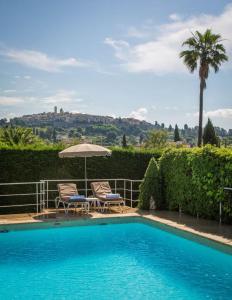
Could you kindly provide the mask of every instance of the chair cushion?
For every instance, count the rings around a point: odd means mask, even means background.
[[[115,193],[117,194],[108,193],[110,194],[106,194],[105,197],[107,199],[117,199],[121,198],[120,195],[120,194]]]
[[[69,197],[69,201],[70,201],[85,202],[86,200],[85,196],[83,195],[74,195]]]

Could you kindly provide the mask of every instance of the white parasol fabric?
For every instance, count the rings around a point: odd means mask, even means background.
[[[102,156],[109,156],[111,155],[111,151],[105,147],[93,144],[79,144],[70,147],[60,152],[59,153],[59,157],[62,158],[68,158],[81,157],[85,158],[85,192],[87,198],[87,168],[86,159],[87,157]]]

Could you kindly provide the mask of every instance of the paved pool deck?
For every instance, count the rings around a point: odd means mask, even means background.
[[[83,214],[78,211],[75,213],[71,211],[66,215],[63,210],[56,211],[51,209],[47,210],[43,213],[37,214],[30,213],[24,214],[16,214],[0,215],[0,225],[18,224],[27,223],[58,221],[65,221],[86,219],[88,220],[100,218],[107,218],[142,217],[162,224],[180,230],[221,243],[232,247],[232,225],[219,224],[218,222],[210,220],[198,219],[188,215],[177,213],[179,212],[161,211],[141,211],[137,209],[126,207],[123,213],[120,213],[116,208],[109,212],[102,213],[97,211],[92,211],[87,215]]]

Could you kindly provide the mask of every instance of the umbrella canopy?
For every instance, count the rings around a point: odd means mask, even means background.
[[[107,156],[111,155],[111,151],[108,149],[104,147],[98,145],[90,144],[79,144],[70,147],[60,152],[59,153],[59,157],[63,158],[66,157],[84,157],[103,156]]]
[[[59,153],[59,157],[64,158],[68,158],[81,157],[85,158],[85,192],[87,198],[87,170],[86,159],[87,157],[102,156],[109,156],[111,155],[111,151],[108,149],[104,147],[98,145],[92,144],[79,144],[70,147],[60,152]]]

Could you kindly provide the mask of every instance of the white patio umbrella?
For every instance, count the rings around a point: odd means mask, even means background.
[[[111,155],[111,151],[108,149],[104,147],[98,145],[92,144],[79,144],[70,147],[60,152],[59,153],[59,157],[64,158],[68,158],[81,157],[85,158],[85,193],[87,198],[87,157],[92,157],[97,156],[101,157],[102,156],[109,156]]]

